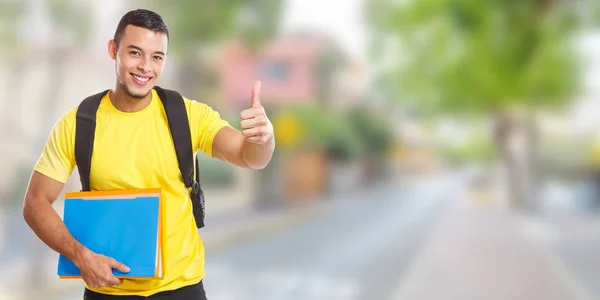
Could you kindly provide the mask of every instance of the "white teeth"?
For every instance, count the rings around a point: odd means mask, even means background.
[[[134,75],[133,75],[136,79],[142,82],[145,82],[149,80],[149,78],[144,78]]]

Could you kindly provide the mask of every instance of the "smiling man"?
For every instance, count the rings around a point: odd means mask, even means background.
[[[111,299],[207,299],[202,281],[204,274],[204,248],[197,230],[188,189],[182,179],[165,109],[155,86],[161,75],[167,61],[169,36],[167,27],[159,15],[150,11],[140,9],[125,13],[118,25],[113,39],[108,42],[108,54],[115,62],[116,86],[102,95],[97,111],[90,177],[90,190],[112,190],[142,188],[162,188],[165,199],[164,249],[165,261],[164,279],[117,279],[112,272],[113,268],[126,273],[130,269],[120,262],[87,249],[72,236],[52,206],[77,164],[75,146],[77,107],[64,115],[55,125],[34,170],[25,196],[23,213],[26,221],[39,238],[51,248],[73,261],[80,270],[85,283],[84,300]],[[262,169],[270,162],[275,146],[273,127],[259,101],[260,82],[257,82],[251,92],[248,109],[241,112],[241,131],[234,129],[206,104],[183,98],[189,124],[193,153],[199,151],[243,168]]]

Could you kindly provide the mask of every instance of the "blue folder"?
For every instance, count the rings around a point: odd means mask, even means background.
[[[83,197],[66,198],[64,205],[64,222],[67,228],[76,240],[93,252],[113,258],[129,267],[131,271],[125,274],[113,268],[113,274],[119,278],[138,277],[162,277],[162,269],[160,227],[160,194],[156,195],[142,195],[134,196],[120,195],[104,196],[94,199],[87,199]],[[62,255],[59,255],[58,268],[58,275],[62,278],[76,278],[81,276],[80,270],[76,267],[74,263]],[[84,193],[72,193],[80,195]]]

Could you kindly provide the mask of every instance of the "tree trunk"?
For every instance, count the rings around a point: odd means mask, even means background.
[[[506,112],[500,112],[494,116],[494,137],[498,151],[500,155],[502,165],[504,169],[508,191],[509,201],[513,209],[522,210],[526,202],[526,198],[525,178],[522,166],[519,162],[518,157],[511,144],[511,139],[517,125],[514,119]]]
[[[529,210],[535,210],[539,201],[538,195],[540,178],[538,161],[539,155],[538,151],[539,139],[539,131],[537,126],[537,122],[535,114],[531,114],[527,116],[526,125],[526,131],[528,144],[527,145],[527,164],[529,179],[529,186],[527,195],[529,200],[528,207]]]

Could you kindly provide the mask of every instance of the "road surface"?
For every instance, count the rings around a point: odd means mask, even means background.
[[[460,195],[462,187],[459,180],[451,176],[445,176],[409,185],[386,185],[367,195],[358,194],[350,195],[342,201],[328,203],[326,210],[318,219],[268,235],[246,240],[229,248],[207,253],[206,264],[207,274],[204,280],[208,298],[222,300],[268,300],[273,299],[352,300],[356,299],[387,300],[394,292],[416,256],[430,235],[430,230],[437,220],[447,203]],[[55,299],[70,300],[81,299],[81,290],[75,290],[59,296]]]

